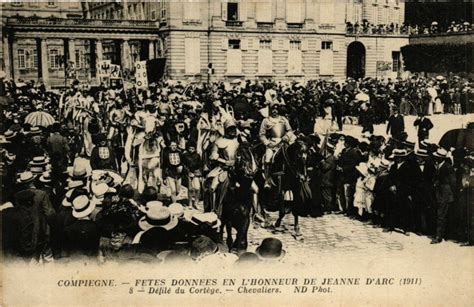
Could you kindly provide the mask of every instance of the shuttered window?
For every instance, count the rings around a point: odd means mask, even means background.
[[[320,63],[320,75],[333,75],[333,42],[327,41],[323,41],[321,42]]]
[[[272,41],[270,40],[260,40],[259,42],[258,59],[258,73],[261,74],[272,74],[273,72],[272,50]]]
[[[187,37],[189,38],[185,38],[185,73],[188,74],[199,74],[200,72],[200,39],[198,38],[191,38]]]
[[[292,40],[294,41],[290,41],[288,55],[288,74],[301,74],[302,72],[302,46],[301,41],[297,40]]]

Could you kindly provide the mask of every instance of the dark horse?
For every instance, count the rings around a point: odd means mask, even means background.
[[[228,183],[222,203],[222,212],[221,219],[222,223],[221,234],[225,225],[227,236],[226,242],[230,250],[245,251],[248,245],[247,236],[250,223],[250,216],[252,208],[252,191],[251,187],[257,168],[256,162],[250,147],[244,143],[239,146],[237,153],[234,170],[229,173]],[[235,229],[237,232],[235,240],[233,240],[232,233],[232,229]]]
[[[126,123],[120,124],[122,123],[110,124],[109,137],[116,156],[116,162],[118,166],[119,172],[123,171],[120,169],[123,160],[125,159],[125,145],[127,138],[127,127]]]
[[[274,185],[270,194],[274,195],[273,201],[277,203],[279,210],[279,216],[274,226],[277,231],[280,228],[282,220],[287,213],[291,212],[294,217],[294,225],[295,237],[301,237],[301,233],[299,225],[299,216],[307,216],[312,198],[307,171],[308,145],[300,139],[289,145],[284,143],[280,150],[275,154],[271,168],[271,172],[272,180]]]

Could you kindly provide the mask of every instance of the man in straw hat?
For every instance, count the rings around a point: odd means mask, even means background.
[[[72,214],[77,220],[65,227],[64,231],[65,235],[65,242],[64,247],[69,256],[89,256],[93,257],[98,255],[99,249],[100,234],[98,225],[94,221],[90,220],[90,214],[95,210],[95,204],[90,201],[88,195],[81,195],[76,197],[72,201]]]
[[[437,222],[436,237],[430,242],[433,244],[439,244],[444,238],[446,230],[447,218],[449,209],[454,203],[454,197],[456,194],[456,181],[455,172],[450,160],[449,152],[443,148],[439,148],[433,155],[435,162],[436,171],[434,183],[435,193],[435,199],[437,206]]]

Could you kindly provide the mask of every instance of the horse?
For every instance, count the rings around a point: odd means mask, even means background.
[[[308,212],[312,196],[311,190],[309,186],[309,177],[307,172],[308,168],[307,162],[308,154],[308,145],[300,139],[291,144],[283,144],[280,150],[276,152],[270,170],[270,174],[274,183],[270,195],[273,195],[273,200],[277,203],[279,211],[279,216],[274,225],[275,231],[280,230],[281,224],[284,217],[287,213],[292,212],[294,219],[294,236],[298,239],[302,237],[299,224],[299,216],[306,216]]]
[[[156,138],[154,134],[147,134],[143,143],[139,146],[138,161],[138,189],[141,193],[146,186],[152,186],[157,187],[159,178],[162,178],[160,165],[161,163],[161,149],[160,138]]]
[[[223,198],[221,221],[222,221],[221,234],[223,233],[223,229],[225,226],[227,237],[226,242],[230,250],[239,251],[245,251],[248,245],[247,238],[250,221],[250,217],[252,209],[252,200],[253,194],[251,186],[257,171],[257,166],[255,158],[252,152],[251,147],[247,144],[240,144],[236,157],[235,169],[229,173],[227,189]],[[235,241],[232,236],[232,228],[237,231]]]
[[[122,167],[122,163],[125,158],[125,146],[128,135],[127,128],[125,123],[117,123],[115,124],[111,124],[109,128],[108,135],[108,139],[110,139],[112,147],[114,150],[116,157],[117,164],[121,173],[125,173],[125,171],[121,169]]]

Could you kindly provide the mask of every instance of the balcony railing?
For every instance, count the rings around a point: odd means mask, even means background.
[[[156,28],[158,24],[154,21],[142,20],[108,20],[86,19],[75,19],[53,18],[44,18],[30,17],[26,18],[18,17],[10,17],[7,21],[7,25],[15,25],[48,26],[52,25],[55,26],[70,26],[93,27],[114,27],[137,28]]]
[[[320,24],[319,27],[320,30],[332,30],[336,29],[336,26],[331,24]]]
[[[269,29],[273,28],[274,24],[271,22],[257,22],[257,28],[262,29]]]
[[[303,23],[288,23],[287,26],[288,29],[302,29],[303,27]]]
[[[229,27],[241,27],[243,26],[243,22],[241,21],[232,21],[228,20],[227,22],[226,20],[226,26]]]

